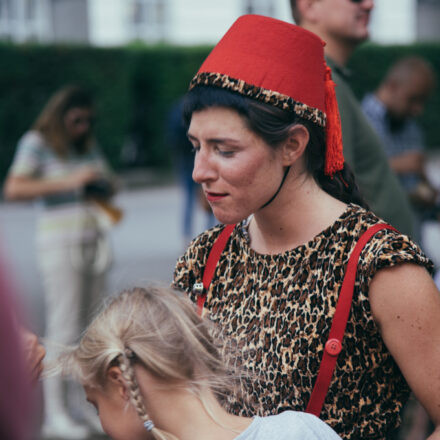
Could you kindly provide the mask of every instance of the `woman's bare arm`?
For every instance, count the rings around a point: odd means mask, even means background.
[[[412,264],[404,264],[380,270],[374,277],[370,287],[369,296],[373,316],[380,329],[384,342],[398,365],[412,390],[418,399],[425,408],[436,427],[435,431],[428,440],[440,440],[440,294],[425,268]]]
[[[9,175],[5,183],[4,190],[4,197],[8,200],[30,200],[39,197],[61,193],[69,191],[73,191],[80,188],[85,184],[99,177],[100,173],[93,167],[86,166],[79,169],[68,176],[56,179],[48,179]]]

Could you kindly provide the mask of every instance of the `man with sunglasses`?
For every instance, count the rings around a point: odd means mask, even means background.
[[[357,182],[363,195],[368,202],[373,212],[406,234],[413,236],[414,220],[409,203],[396,177],[390,168],[381,141],[366,119],[357,100],[347,82],[348,73],[344,66],[357,46],[369,37],[368,26],[371,12],[374,5],[373,0],[290,0],[293,18],[297,24],[316,34],[326,42],[325,51],[327,62],[332,69],[333,79],[337,85],[336,92],[341,118],[345,159],[354,171]]]

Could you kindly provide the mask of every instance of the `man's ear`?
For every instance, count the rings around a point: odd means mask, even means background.
[[[107,384],[117,390],[118,394],[125,400],[129,400],[129,395],[127,386],[125,381],[123,378],[121,370],[118,366],[113,366],[107,371],[106,376],[107,380]]]
[[[301,18],[300,23],[296,23],[299,25],[303,25],[306,23],[312,23],[316,20],[316,16],[317,10],[316,6],[319,6],[317,0],[296,0],[296,8],[298,12],[298,16]]]
[[[289,131],[289,135],[282,147],[283,149],[282,153],[283,165],[286,166],[292,166],[301,157],[302,157],[309,141],[310,137],[309,131],[307,129],[304,125],[299,124],[292,127]]]

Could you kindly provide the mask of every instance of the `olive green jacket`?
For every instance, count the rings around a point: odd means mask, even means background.
[[[414,215],[411,209],[408,199],[397,178],[391,169],[380,139],[365,117],[357,100],[347,82],[344,69],[335,64],[331,59],[327,58],[327,63],[332,69],[332,77],[337,86],[336,93],[341,119],[343,140],[344,156],[346,161],[353,170],[358,185],[364,198],[374,213],[394,226],[402,233],[414,237]]]

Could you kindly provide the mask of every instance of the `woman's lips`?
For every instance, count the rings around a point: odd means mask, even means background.
[[[206,191],[205,192],[206,197],[209,202],[214,202],[222,199],[228,195],[225,193],[218,193]]]

